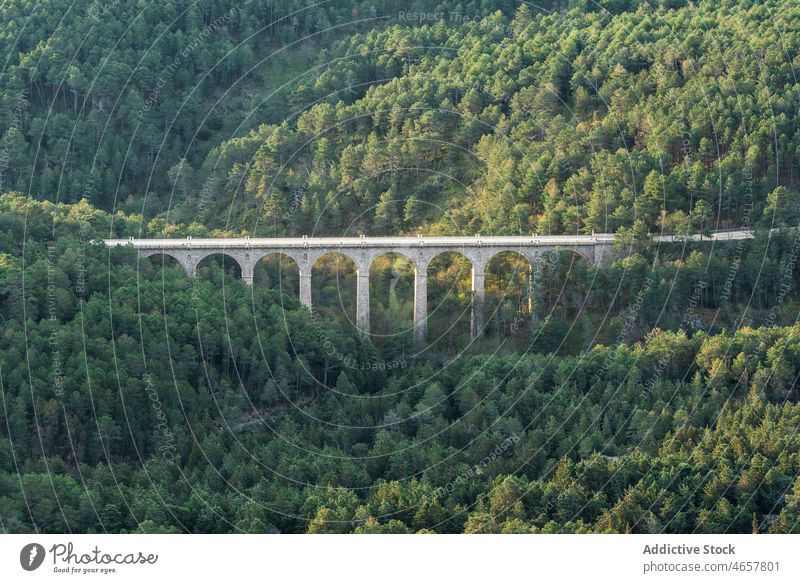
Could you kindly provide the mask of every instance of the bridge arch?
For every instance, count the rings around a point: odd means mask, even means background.
[[[376,342],[401,354],[411,339],[409,332],[413,329],[416,267],[414,262],[408,254],[391,250],[376,253],[371,259],[369,270],[370,304],[382,307],[380,311],[371,311],[370,332]]]
[[[583,250],[566,247],[557,247],[549,250],[541,255],[534,264],[534,284],[533,297],[535,303],[541,303],[547,313],[551,315],[559,314],[565,318],[577,317],[577,310],[582,306],[588,292],[582,288],[587,280],[586,271],[590,269],[593,263]]]
[[[533,270],[531,260],[517,249],[505,249],[494,252],[487,260],[485,266],[486,303],[487,323],[486,332],[495,334],[499,337],[508,337],[519,331],[523,322],[531,316],[533,305]]]
[[[173,254],[161,251],[152,251],[154,252],[144,253],[141,255],[152,264],[157,267],[164,268],[179,266],[188,274],[190,273],[185,264],[180,258]]]
[[[253,257],[253,285],[275,289],[281,293],[296,298],[300,296],[300,265],[296,257],[282,251],[272,251]]]
[[[556,250],[567,254],[572,254],[573,257],[577,256],[586,262],[587,266],[594,264],[595,259],[594,254],[594,249],[588,249],[584,246],[565,246],[563,247],[557,247]]]
[[[362,300],[360,287],[364,269],[359,269],[359,265],[351,255],[338,250],[329,250],[309,259],[309,280],[311,284],[311,303],[316,310],[330,317],[342,319],[365,330],[366,326],[361,326],[363,317],[359,310],[365,309]],[[368,301],[366,305],[368,319]]]
[[[388,249],[383,249],[373,252],[367,261],[371,270],[375,261],[387,255],[392,255],[405,261],[409,262],[413,266],[417,264],[413,257],[413,253],[402,249],[398,249],[386,248]]]
[[[480,281],[480,289],[483,290],[483,274],[475,266],[474,259],[458,249],[444,249],[432,253],[425,267],[427,286],[425,291],[428,307],[426,316],[434,343],[440,343],[458,350],[456,343],[468,332],[475,333],[474,309],[476,286],[476,279]]]

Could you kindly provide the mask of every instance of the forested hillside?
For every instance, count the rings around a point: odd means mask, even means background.
[[[251,532],[312,533],[800,532],[800,323],[800,198],[798,194],[800,6],[786,0],[701,2],[463,0],[288,1],[12,2],[0,6],[0,408],[0,532]],[[131,248],[107,248],[98,240],[109,237],[578,233],[616,232],[621,259],[600,270],[569,251],[551,251],[535,269],[512,253],[498,255],[486,266],[486,332],[474,342],[469,335],[470,264],[455,253],[437,258],[428,269],[429,343],[416,347],[411,333],[414,267],[400,256],[381,256],[370,271],[371,337],[354,328],[356,271],[333,254],[314,264],[313,314],[298,301],[298,267],[273,258],[257,264],[250,287],[223,258],[202,261],[195,279],[165,258],[143,259]],[[713,243],[681,236],[730,228],[754,230],[752,239]],[[677,233],[670,243],[652,239],[658,233]]]
[[[796,192],[798,93],[793,58],[800,42],[798,8],[785,0],[763,2],[587,3],[566,11],[568,3],[538,3],[536,8],[512,1],[438,3],[426,0],[411,2],[231,3],[227,2],[109,3],[82,1],[46,9],[23,2],[4,3],[0,52],[7,57],[0,73],[4,188],[71,203],[85,197],[104,209],[125,205],[180,222],[191,218],[200,198],[205,221],[263,233],[360,232],[612,232],[641,220],[643,228],[672,232],[742,225],[754,204],[759,214],[778,185]],[[796,209],[775,219],[792,222]]]
[[[510,352],[487,338],[486,350],[419,359],[401,350],[391,358],[338,319],[313,317],[290,295],[259,285],[250,288],[212,264],[191,280],[177,267],[159,267],[126,249],[109,250],[90,241],[105,234],[124,236],[140,228],[141,216],[109,215],[85,204],[55,205],[6,194],[0,201],[2,280],[0,491],[0,526],[4,531],[287,532],[710,532],[793,531],[798,529],[798,414],[796,381],[800,368],[800,327],[779,325],[797,318],[797,289],[782,297],[782,310],[767,310],[791,262],[790,233],[759,243],[778,271],[752,308],[760,327],[708,334],[708,314],[723,314],[725,287],[717,283],[696,294],[707,257],[698,251],[687,261],[652,269],[641,255],[630,258],[606,272],[558,271],[570,291],[543,296],[540,308],[546,316],[532,329],[516,333],[518,349]],[[616,277],[633,293],[616,298],[615,321],[606,326],[560,306],[595,298],[583,315],[598,314]],[[587,291],[593,275],[608,279]]]
[[[38,198],[73,202],[86,197],[105,209],[152,193],[150,213],[164,210],[169,199],[168,172],[182,161],[200,164],[210,147],[240,131],[264,122],[284,119],[299,102],[279,86],[314,64],[316,52],[334,40],[382,26],[386,21],[408,23],[397,14],[431,10],[438,4],[432,0],[361,2],[351,0],[238,2],[219,0],[148,2],[83,0],[42,3],[14,0],[0,5],[0,56],[0,132],[4,153],[4,189],[24,191]],[[479,16],[500,9],[513,13],[517,1],[495,0],[480,3],[451,3],[448,9]]]

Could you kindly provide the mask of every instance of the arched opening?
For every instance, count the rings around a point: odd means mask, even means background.
[[[156,253],[147,256],[145,259],[146,264],[157,269],[174,270],[180,270],[185,275],[185,270],[182,264],[174,257],[166,253]]]
[[[413,349],[414,268],[414,264],[409,258],[401,254],[389,252],[382,254],[375,258],[370,267],[370,329],[373,342],[382,352],[387,360],[401,357]]]
[[[242,275],[241,265],[232,257],[223,253],[214,253],[204,257],[198,262],[197,269],[197,276],[207,278],[211,276],[215,273],[221,273],[237,279],[241,279]]]
[[[586,302],[592,283],[592,274],[588,263],[585,258],[578,253],[567,249],[555,249],[545,252],[533,266],[533,304],[537,326],[534,345],[535,350],[545,352],[557,351],[574,353],[580,351],[591,338],[599,323],[591,321]]]
[[[471,327],[472,265],[468,258],[457,252],[446,252],[436,256],[430,261],[427,271],[428,295],[428,329],[429,347],[447,352],[457,352],[464,348],[470,341]]]
[[[327,253],[316,260],[312,266],[312,303],[313,309],[321,318],[332,319],[344,325],[356,326],[357,267],[353,260],[340,253]]]
[[[257,261],[253,270],[253,285],[276,290],[292,298],[299,298],[299,267],[294,259],[280,252],[266,254]]]
[[[487,317],[486,336],[512,341],[517,339],[521,342],[525,340],[530,329],[533,304],[531,266],[528,260],[516,251],[503,251],[492,256],[485,267],[485,285],[486,293],[485,308]]]

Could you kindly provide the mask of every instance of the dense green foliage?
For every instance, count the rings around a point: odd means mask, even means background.
[[[435,0],[385,0],[373,3],[351,0],[238,2],[226,0],[147,2],[84,0],[41,3],[17,0],[0,5],[0,56],[0,138],[6,151],[4,188],[68,202],[86,198],[105,208],[130,200],[138,202],[150,192],[151,211],[164,209],[170,197],[169,170],[179,171],[181,161],[200,163],[212,145],[227,137],[267,121],[280,120],[298,104],[279,87],[313,63],[317,49],[337,39],[390,22],[406,24],[399,13],[435,9]],[[510,0],[495,0],[479,3],[451,3],[448,9],[476,16],[500,9],[512,12],[517,3]],[[186,195],[179,184],[177,195]]]
[[[711,2],[676,10],[653,9],[646,4],[615,17],[605,12],[572,11],[534,18],[525,6],[512,19],[499,13],[479,21],[450,27],[444,20],[421,28],[396,26],[343,40],[323,56],[322,68],[299,80],[294,93],[311,106],[279,124],[268,125],[214,148],[196,175],[198,184],[213,183],[219,222],[233,220],[250,230],[273,234],[361,232],[524,233],[612,232],[638,223],[645,231],[683,232],[764,223],[795,224],[800,215],[796,194],[774,190],[782,184],[792,189],[797,183],[798,91],[791,55],[797,53],[800,36],[798,7],[785,1],[761,3]],[[352,87],[370,87],[360,99]]]
[[[609,341],[581,337],[573,348],[563,343],[565,329],[581,320],[579,312],[563,312],[561,328],[552,331],[554,315],[518,340],[523,350],[461,354],[443,361],[410,358],[382,368],[386,356],[334,318],[311,318],[292,296],[261,285],[250,288],[210,263],[194,281],[176,267],[159,268],[126,249],[109,250],[88,241],[104,233],[123,234],[139,229],[141,217],[106,214],[87,205],[52,205],[7,195],[0,199],[3,333],[0,339],[0,428],[0,527],[6,531],[287,532],[645,532],[796,531],[798,526],[800,410],[794,385],[800,370],[800,326],[777,325],[797,314],[760,310],[762,327],[710,334],[678,319],[662,322],[675,330],[643,333],[656,323],[668,289],[677,297],[672,315],[695,294],[694,280],[708,257],[698,251],[678,269],[679,259],[648,272],[643,257],[630,257],[604,273],[577,269],[559,273],[578,291],[594,277],[621,278],[626,289],[636,289],[638,277],[660,282],[640,296],[619,296],[621,323],[599,330]],[[707,295],[697,297],[700,329],[717,310],[721,286],[706,285]],[[785,271],[786,255],[778,237],[764,250]],[[639,316],[623,317],[624,308],[638,305]],[[639,344],[620,343],[621,328]],[[599,299],[611,283],[595,283]],[[558,315],[562,297],[549,306]],[[797,301],[794,286],[786,303]]]
[[[640,221],[644,229],[677,232],[760,221],[762,208],[778,209],[776,187],[797,185],[797,94],[792,55],[798,52],[798,8],[784,0],[688,4],[681,2],[543,2],[535,9],[515,1],[454,2],[324,2],[313,7],[291,2],[177,2],[140,4],[83,0],[41,10],[23,2],[4,3],[0,53],[8,57],[0,74],[4,188],[69,202],[87,198],[103,209],[122,204],[185,221],[195,217],[199,201],[205,220],[255,232],[478,232],[612,232]],[[796,202],[768,221],[791,222],[799,216]],[[439,14],[429,22],[406,15]],[[571,11],[546,13],[548,8],[569,6]]]

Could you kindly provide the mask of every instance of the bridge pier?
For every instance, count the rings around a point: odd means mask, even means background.
[[[242,280],[248,285],[252,286],[253,284],[254,266],[251,258],[251,254],[248,247],[243,254],[241,253],[234,257],[234,260],[238,262],[240,266]]]
[[[473,340],[483,335],[485,325],[484,318],[485,286],[485,276],[481,267],[473,265],[472,274],[472,306],[471,329],[471,336]]]
[[[368,335],[370,327],[370,307],[369,303],[370,298],[369,287],[369,267],[357,269],[356,320],[357,327],[362,334]]]
[[[312,307],[311,269],[311,266],[301,266],[299,269],[299,298],[301,303],[311,311]]]
[[[527,288],[527,306],[528,312],[533,318],[534,310],[533,296],[534,292],[534,268],[532,262],[529,261],[528,264],[527,277],[528,275]]]
[[[528,258],[530,267],[528,287],[529,291],[528,305],[531,318],[531,323],[534,327],[538,324],[537,309],[541,300],[543,276],[544,257],[539,253],[532,253]]]
[[[248,285],[252,286],[254,278],[252,266],[246,266],[250,268],[248,270],[243,264],[242,269],[242,273],[241,277],[244,282]]]

